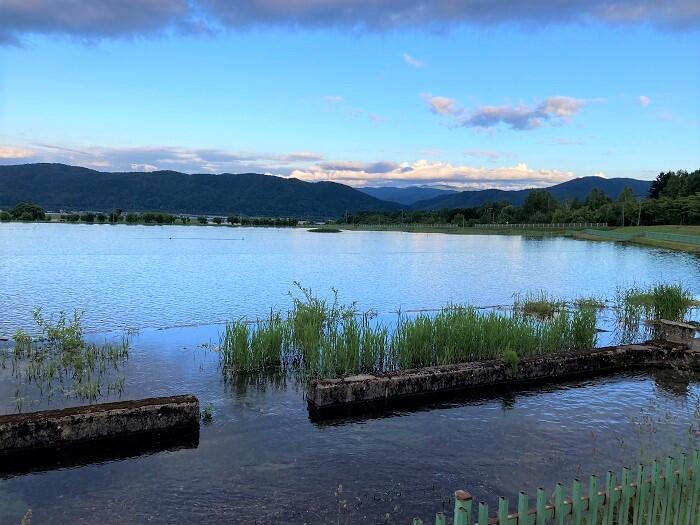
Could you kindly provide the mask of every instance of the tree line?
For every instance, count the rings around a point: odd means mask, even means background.
[[[192,224],[192,218],[188,215],[178,215],[162,212],[124,212],[121,208],[108,213],[98,212],[66,213],[60,214],[59,221],[71,223],[128,224],[146,224],[163,225],[180,224],[184,225]],[[196,223],[204,225],[211,222],[218,225],[225,224],[247,226],[268,226],[281,227],[294,226],[298,225],[298,220],[289,218],[261,217],[254,218],[233,215],[225,217],[217,216],[210,218],[206,216],[199,216],[195,218]],[[52,217],[39,205],[31,203],[19,203],[9,210],[0,212],[0,221],[23,221],[27,222],[36,221],[51,221]]]
[[[477,207],[432,210],[426,211],[407,210],[396,212],[365,212],[349,214],[337,222],[355,224],[454,224],[460,226],[472,226],[480,224],[567,223],[586,223],[605,222],[612,226],[675,224],[700,224],[700,169],[690,173],[683,171],[660,173],[651,185],[649,196],[636,196],[631,188],[626,187],[613,199],[597,188],[592,189],[584,200],[572,199],[557,200],[546,190],[534,190],[529,192],[522,205],[518,206],[506,201],[487,203]]]

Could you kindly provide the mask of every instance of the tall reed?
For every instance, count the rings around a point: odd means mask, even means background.
[[[268,318],[251,325],[239,320],[227,324],[219,342],[224,369],[245,372],[273,367],[293,370],[307,377],[335,377],[363,373],[382,373],[402,369],[492,359],[503,359],[515,366],[522,357],[547,353],[572,351],[595,347],[597,340],[596,320],[602,301],[581,300],[568,303],[543,293],[535,296],[517,297],[511,312],[478,309],[467,305],[448,305],[434,314],[422,313],[415,315],[399,314],[391,329],[379,322],[373,312],[359,313],[356,303],[342,304],[335,289],[330,300],[315,296],[312,291],[296,283],[297,293],[292,295],[292,306],[286,315],[271,311]],[[660,285],[647,292],[636,289],[618,292],[618,314],[629,323],[640,322],[646,315],[654,318],[664,315],[684,316],[692,303],[687,292],[672,286]],[[622,343],[635,337],[623,334]]]

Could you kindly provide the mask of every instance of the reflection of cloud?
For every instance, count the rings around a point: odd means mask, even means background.
[[[555,170],[535,170],[522,163],[509,167],[489,168],[457,165],[421,160],[413,163],[392,163],[388,162],[368,163],[329,162],[316,164],[307,169],[294,170],[290,176],[309,181],[329,180],[355,186],[371,185],[376,186],[422,184],[432,184],[449,185],[462,188],[503,188],[516,189],[530,187],[547,186],[575,178],[574,173]]]
[[[358,31],[383,31],[404,28],[432,30],[462,25],[485,26],[508,23],[541,25],[597,21],[613,25],[642,25],[649,24],[667,29],[696,29],[700,22],[700,9],[696,0],[549,0],[527,1],[518,0],[486,2],[482,0],[399,0],[376,2],[365,0],[239,0],[72,0],[68,1],[42,0],[3,0],[0,4],[0,45],[20,44],[26,34],[38,34],[69,36],[88,41],[102,38],[133,37],[176,32],[197,33],[212,33],[219,29],[239,30],[259,26],[301,28],[343,28]]]
[[[586,100],[564,96],[553,96],[534,106],[520,105],[483,106],[472,109],[467,109],[459,106],[455,99],[427,94],[422,96],[426,101],[431,112],[436,114],[453,118],[457,125],[464,127],[487,128],[494,127],[500,124],[507,124],[511,129],[520,130],[527,130],[540,127],[547,121],[558,123],[567,123],[574,116],[580,112],[585,104]]]

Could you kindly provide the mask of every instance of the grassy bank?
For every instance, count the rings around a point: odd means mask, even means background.
[[[700,226],[664,225],[659,226],[649,226],[612,228],[598,232],[568,232],[569,236],[585,240],[614,242],[669,249],[673,250],[700,253],[700,244],[695,244],[688,242],[684,242],[684,239],[670,239],[650,238],[646,234],[665,234],[694,237],[700,239]]]
[[[700,239],[700,226],[689,226],[671,225],[609,228],[597,230],[598,233],[583,231],[553,228],[535,229],[524,229],[505,225],[495,228],[485,228],[477,226],[469,227],[457,227],[449,225],[426,225],[404,224],[370,225],[357,224],[347,225],[342,224],[337,227],[352,231],[395,231],[421,233],[443,233],[461,235],[514,235],[548,237],[553,236],[563,236],[584,240],[616,242],[669,249],[679,251],[696,252],[700,253],[700,245],[674,240],[654,239],[643,236],[647,233],[654,233],[692,236]]]
[[[263,320],[253,323],[237,320],[228,323],[220,338],[220,358],[224,371],[249,372],[276,367],[301,373],[303,377],[335,377],[366,373],[379,373],[417,367],[454,364],[478,360],[502,359],[516,367],[520,359],[525,356],[593,348],[597,339],[596,316],[605,303],[592,297],[566,302],[543,293],[517,298],[509,311],[485,310],[468,305],[451,304],[432,314],[426,313],[410,316],[399,313],[396,323],[390,327],[378,322],[372,312],[359,313],[355,304],[341,304],[335,291],[332,301],[317,297],[310,290],[299,287],[299,293],[293,296],[293,305],[286,315],[273,311]],[[662,318],[683,320],[695,304],[690,293],[680,286],[660,285],[647,290],[635,289],[619,291],[615,306],[620,342],[629,342],[652,335],[653,325],[646,322]]]

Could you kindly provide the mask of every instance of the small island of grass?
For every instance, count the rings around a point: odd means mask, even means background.
[[[342,230],[337,228],[325,227],[321,227],[323,228],[313,228],[308,230],[309,232],[318,233],[341,233]]]

